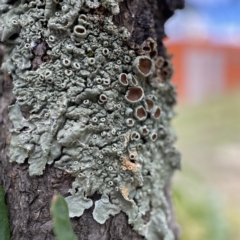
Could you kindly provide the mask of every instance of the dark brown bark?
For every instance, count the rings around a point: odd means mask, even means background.
[[[13,240],[33,240],[54,239],[52,228],[52,224],[49,210],[52,197],[56,194],[68,195],[68,190],[71,185],[73,178],[69,175],[56,168],[52,165],[47,167],[43,175],[38,177],[30,177],[28,173],[28,165],[26,162],[21,165],[14,163],[10,163],[8,154],[9,148],[10,134],[9,130],[12,126],[8,116],[8,107],[14,100],[12,81],[10,77],[2,74],[0,77],[0,184],[4,187],[6,194],[6,200],[9,211],[11,230]],[[164,23],[173,13],[175,9],[183,7],[183,0],[124,0],[120,5],[121,12],[114,20],[116,25],[127,27],[132,34],[129,44],[131,47],[137,49],[144,41],[150,37],[157,39],[159,55],[166,56],[166,51],[162,43],[164,35]],[[73,228],[79,239],[88,240],[127,239],[145,239],[132,230],[131,226],[127,222],[127,216],[122,212],[114,217],[110,217],[105,224],[101,225],[94,220],[92,216],[93,207],[84,212],[83,216],[72,219]],[[170,226],[177,238],[178,232],[173,216]],[[166,196],[170,203],[170,186],[166,186]],[[39,63],[38,55],[34,62],[37,67]],[[3,52],[1,49],[0,56],[0,61],[2,61]],[[99,196],[95,195],[92,200],[97,200]]]

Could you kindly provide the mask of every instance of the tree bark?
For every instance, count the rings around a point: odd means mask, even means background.
[[[3,186],[6,193],[6,200],[9,213],[11,232],[11,239],[16,240],[33,240],[54,239],[52,227],[51,217],[49,212],[51,200],[54,194],[60,194],[66,197],[74,179],[75,178],[61,170],[54,167],[54,164],[48,165],[41,176],[29,176],[28,164],[27,161],[20,165],[9,161],[9,144],[11,137],[9,129],[13,128],[8,116],[8,106],[14,103],[15,99],[13,92],[13,84],[10,76],[1,73],[0,78],[0,185]],[[183,8],[183,0],[124,0],[120,5],[120,13],[114,17],[114,23],[119,27],[123,26],[127,28],[132,35],[128,42],[128,46],[137,51],[142,43],[150,37],[157,40],[158,48],[158,55],[167,58],[167,53],[162,41],[165,36],[164,29],[164,24],[167,19],[173,15],[175,9]],[[89,209],[85,210],[82,216],[71,219],[74,230],[80,240],[97,240],[118,239],[135,240],[144,238],[134,231],[128,223],[128,219],[125,213],[121,212],[113,217],[111,216],[104,224],[100,224],[94,220],[92,215],[93,207]],[[171,203],[170,190],[170,182],[165,187],[165,194],[171,210],[171,219],[169,222],[169,226],[174,233],[176,240],[179,236],[179,231],[175,221]],[[39,63],[35,52],[35,62],[31,65],[37,68]],[[91,198],[94,202],[101,197],[95,193]],[[3,47],[1,47],[0,57],[1,63],[3,60]],[[145,216],[147,222],[149,217]]]

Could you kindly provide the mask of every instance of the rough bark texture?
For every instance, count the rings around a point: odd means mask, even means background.
[[[14,163],[10,163],[8,155],[9,147],[10,133],[8,129],[11,128],[11,123],[8,118],[8,107],[14,100],[14,96],[12,92],[12,82],[10,77],[2,74],[0,77],[0,184],[5,188],[7,205],[9,210],[12,238],[13,240],[42,239],[54,239],[52,228],[52,224],[49,210],[52,197],[55,194],[61,194],[66,197],[73,180],[71,176],[52,166],[48,166],[42,176],[36,177],[29,177],[27,162],[21,165]],[[116,25],[127,27],[132,34],[129,44],[131,47],[138,46],[149,37],[156,38],[158,43],[158,50],[160,55],[165,55],[166,52],[161,40],[165,36],[164,31],[164,23],[173,13],[175,9],[183,7],[183,0],[124,0],[120,5],[120,14],[116,16],[114,20]],[[93,207],[84,212],[83,216],[72,219],[73,228],[79,239],[99,240],[116,239],[145,239],[132,230],[131,226],[127,222],[127,216],[122,212],[114,217],[110,217],[105,224],[101,225],[94,220],[92,216]],[[174,233],[177,239],[179,232],[173,217],[170,226]],[[170,183],[166,188],[165,194],[170,203]],[[3,50],[0,51],[0,64],[3,56]],[[33,64],[38,65],[38,56]],[[99,196],[95,195],[92,200],[97,200]]]

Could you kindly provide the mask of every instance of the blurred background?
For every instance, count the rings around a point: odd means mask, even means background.
[[[175,174],[173,185],[174,190],[173,195],[177,218],[182,230],[181,240],[240,240],[240,0],[186,0],[186,6],[184,10],[179,11],[165,24],[167,37],[165,43],[168,48],[168,53],[174,55],[172,59],[175,70],[173,81],[177,88],[179,102],[176,108],[177,115],[173,121],[173,126],[178,136],[177,146],[182,154],[182,171]]]

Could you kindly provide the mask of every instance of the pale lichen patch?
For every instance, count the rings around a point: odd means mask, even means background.
[[[121,188],[121,192],[125,200],[129,201],[129,202],[133,203],[135,202],[131,199],[129,199],[129,189],[127,187],[123,186]]]
[[[135,172],[137,172],[138,168],[137,169],[137,164],[130,161],[129,156],[125,156],[125,159],[122,164],[122,168],[124,171],[127,170]]]

